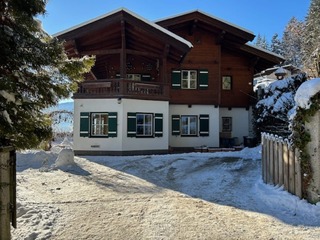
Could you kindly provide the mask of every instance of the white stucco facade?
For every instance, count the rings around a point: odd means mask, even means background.
[[[232,108],[232,109],[216,107],[212,105],[171,105],[166,101],[158,101],[127,99],[74,99],[74,149],[76,154],[101,154],[103,155],[121,153],[130,153],[165,152],[172,148],[192,148],[201,146],[216,147],[220,147],[220,133],[222,130],[222,117],[232,117],[232,138],[236,138],[235,144],[239,144],[243,143],[243,137],[249,135],[251,120],[251,112],[243,108]],[[104,137],[84,136],[80,136],[80,118],[81,113],[108,113],[112,112],[117,114],[116,120],[117,130],[116,136],[110,137]],[[128,132],[128,113],[140,113],[161,114],[162,118],[162,136],[158,137],[129,137]],[[194,136],[183,136],[180,134],[176,135],[172,134],[172,116],[196,116],[198,120],[197,125],[197,134]],[[207,115],[208,123],[208,133],[205,137],[199,134],[200,128],[200,116]]]
[[[163,114],[163,126],[169,126],[168,119],[169,111],[168,102],[164,101],[150,101],[127,99],[122,99],[119,101],[116,99],[74,99],[74,148],[75,152],[112,152],[135,151],[168,150],[169,143],[168,140],[168,127],[163,127],[163,137],[145,138],[137,138],[127,137],[127,112],[152,113],[159,113]],[[80,137],[80,112],[117,112],[117,136],[108,138]]]
[[[250,135],[250,134],[252,122],[251,116],[252,117],[251,111],[244,108],[230,108],[232,109],[224,108],[220,108],[219,111],[220,118],[219,119],[219,132],[222,132],[222,117],[231,117],[232,119],[232,133],[231,133],[233,138],[237,138],[235,144],[242,144],[243,142],[243,137],[246,136]]]
[[[169,139],[170,147],[196,147],[204,145],[210,147],[219,147],[219,108],[216,108],[212,105],[190,105],[192,106],[184,105],[170,105],[169,110],[170,108],[170,120],[172,117],[172,115],[196,115],[198,116],[202,114],[209,114],[209,136],[193,136],[189,137],[185,136],[174,136],[171,134]],[[171,123],[169,127],[171,133],[172,129]]]

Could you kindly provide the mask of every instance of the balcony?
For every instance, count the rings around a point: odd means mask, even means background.
[[[74,99],[82,99],[86,98],[90,99],[95,98],[130,98],[134,99],[155,100],[169,100],[169,84],[160,83],[154,82],[148,82],[128,80],[116,79],[105,79],[107,80],[86,81],[80,84],[77,93],[74,93]]]

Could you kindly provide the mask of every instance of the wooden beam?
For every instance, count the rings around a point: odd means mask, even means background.
[[[97,81],[97,78],[93,72],[92,73],[92,69],[89,73],[95,81],[96,79]]]
[[[81,55],[105,55],[120,54],[122,50],[123,49],[103,49],[99,50],[90,50],[80,51]]]
[[[217,44],[219,44],[220,45],[223,41],[225,37],[226,33],[226,31],[222,30],[224,31],[221,31],[217,38],[216,43]]]
[[[156,58],[160,58],[162,56],[159,54],[152,53],[150,52],[140,51],[129,49],[127,49],[127,52],[128,54],[137,55],[148,57]]]
[[[76,55],[79,55],[79,52],[77,43],[75,39],[73,39],[69,41],[71,46],[73,50]]]
[[[121,20],[121,44],[120,61],[120,78],[125,78],[126,76],[126,59],[127,55],[126,50],[126,25],[124,20]]]
[[[167,68],[167,58],[169,54],[170,49],[170,45],[168,44],[166,44],[164,48],[162,59],[162,65],[158,67],[162,68],[159,70],[161,71],[159,71],[162,76],[162,79],[164,83],[168,83],[168,80],[166,72]]]
[[[189,35],[192,36],[193,35],[195,30],[196,30],[198,21],[196,18],[189,27]]]

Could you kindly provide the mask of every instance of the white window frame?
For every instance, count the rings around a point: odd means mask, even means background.
[[[181,135],[184,136],[197,136],[198,128],[198,116],[196,115],[182,115],[181,118]],[[194,122],[194,126],[193,124]]]
[[[197,70],[182,70],[181,73],[181,88],[184,89],[197,89]]]
[[[139,137],[152,137],[153,135],[153,124],[154,118],[152,113],[137,113],[136,118],[136,136]],[[138,122],[141,120],[142,120],[142,122]],[[141,117],[143,118],[140,118]]]
[[[108,136],[109,126],[108,127],[108,122],[109,118],[108,113],[102,112],[94,112],[92,113],[91,114],[91,119],[90,130],[90,135],[94,137]]]

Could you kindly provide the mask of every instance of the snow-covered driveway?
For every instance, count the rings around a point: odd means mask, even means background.
[[[320,239],[320,206],[309,204],[275,187],[261,183],[259,147],[238,152],[222,153],[196,153],[172,155],[117,157],[75,157],[75,164],[53,168],[52,165],[57,157],[57,153],[30,151],[18,154],[18,229],[13,231],[13,239],[258,239]]]

